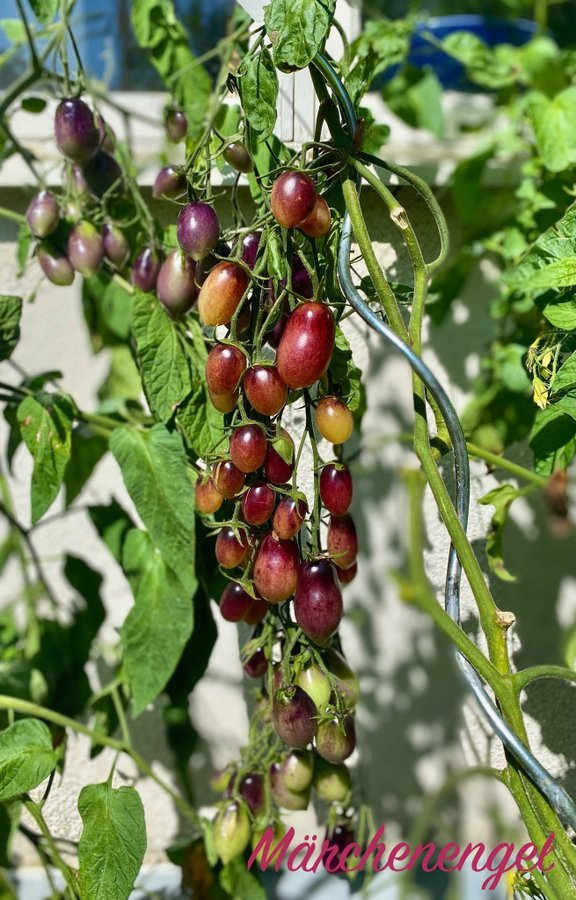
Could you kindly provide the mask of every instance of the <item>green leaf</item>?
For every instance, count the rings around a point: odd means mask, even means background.
[[[571,462],[576,451],[576,399],[568,395],[563,397],[556,403],[538,412],[530,435],[529,442],[534,454],[535,466],[536,471],[543,475],[549,475],[557,468],[565,469]]]
[[[124,543],[128,532],[134,527],[134,523],[117,501],[113,500],[106,506],[91,506],[88,511],[90,518],[101,539],[116,561],[122,565]]]
[[[421,70],[411,67],[406,67],[387,84],[383,93],[385,100],[392,111],[410,126],[427,130],[439,137],[443,136],[444,128],[444,118],[442,104],[442,88],[438,79],[432,70]]]
[[[50,24],[54,19],[58,10],[58,0],[30,0],[30,5],[37,19],[44,25]]]
[[[352,58],[357,61],[346,78],[345,84],[354,101],[358,102],[368,89],[376,76],[387,69],[404,61],[409,49],[413,23],[409,19],[391,20],[378,18],[364,23],[362,33],[351,45]]]
[[[193,372],[194,389],[177,412],[176,424],[187,446],[199,456],[205,457],[214,451],[215,447],[222,441],[224,427],[222,414],[216,410],[209,398],[206,382],[205,367],[207,353],[201,327],[197,319],[190,319],[188,330],[192,340],[192,345],[187,344],[186,346]]]
[[[176,424],[187,446],[199,456],[206,456],[213,452],[215,447],[222,441],[223,433],[223,416],[212,405],[209,399],[206,386],[202,383],[186,400],[178,412],[176,418]]]
[[[259,139],[263,141],[271,134],[275,126],[277,113],[278,79],[271,55],[266,47],[262,47],[260,51],[245,58],[239,70],[239,86],[244,110],[248,121],[254,130],[259,133]]]
[[[509,572],[504,565],[503,552],[503,542],[504,530],[508,517],[509,510],[514,500],[525,493],[525,489],[518,489],[508,484],[498,486],[479,499],[479,503],[486,505],[492,505],[496,508],[491,521],[491,526],[486,542],[486,552],[489,566],[492,572],[503,581],[512,582],[516,581],[516,577]]]
[[[132,691],[135,716],[141,713],[164,688],[176,668],[193,628],[193,613],[192,592],[188,586],[184,587],[174,572],[170,569],[145,532],[135,529],[128,533],[125,541],[123,566],[131,582],[135,603],[121,630],[124,669]]]
[[[275,65],[282,69],[301,69],[307,66],[321,48],[329,32],[334,12],[336,0],[273,0],[270,4],[264,8],[264,21],[266,32],[272,44]]]
[[[576,299],[569,293],[546,303],[542,308],[542,312],[545,318],[554,326],[565,331],[571,331],[576,329]]]
[[[43,112],[47,105],[47,102],[44,98],[29,96],[22,99],[21,104],[21,108],[27,112],[35,114]]]
[[[92,693],[85,668],[90,656],[93,642],[105,618],[105,613],[100,594],[102,576],[82,559],[67,555],[64,566],[64,575],[75,595],[73,604],[69,602],[72,590],[66,590],[68,601],[68,615],[65,623],[53,618],[38,618],[39,632],[39,648],[31,663],[44,676],[47,692],[46,705],[62,714],[74,717],[81,713]]]
[[[71,436],[73,409],[70,399],[66,396],[40,390],[35,396],[28,397],[19,405],[17,414],[20,425],[22,437],[34,459],[34,465],[31,484],[31,507],[32,523],[37,522],[55,500],[62,482],[71,451]]]
[[[23,223],[18,226],[17,243],[17,255],[18,269],[17,273],[18,277],[22,276],[24,272],[26,264],[28,260],[33,242],[33,237],[27,223]]]
[[[521,295],[540,296],[553,287],[559,287],[567,281],[573,285],[574,235],[576,231],[576,208],[573,204],[561,219],[541,234],[506,278],[506,282],[510,289]],[[568,261],[565,271],[563,269],[564,261]],[[560,283],[554,284],[557,277]]]
[[[5,869],[11,868],[14,862],[11,851],[11,845],[14,836],[17,832],[20,821],[21,809],[22,804],[18,801],[12,801],[0,804],[0,868]],[[8,890],[7,885],[0,881],[0,900],[17,900],[16,894],[4,892]]]
[[[348,340],[338,325],[336,331],[334,351],[330,365],[329,372],[333,380],[339,387],[343,399],[357,420],[361,417],[365,409],[365,391],[361,381],[361,371],[355,364],[352,357],[352,352]]]
[[[64,480],[66,495],[66,505],[68,508],[78,496],[90,478],[96,466],[109,448],[106,440],[92,433],[88,426],[80,424],[73,428],[71,438],[71,455],[65,471]]]
[[[576,119],[576,87],[569,87],[550,100],[544,93],[532,92],[527,101],[527,111],[534,133],[537,150],[546,168],[554,172],[560,172],[576,162],[576,131],[573,124]]]
[[[505,44],[498,45],[493,49],[489,48],[482,40],[472,33],[463,31],[457,31],[447,36],[442,42],[442,49],[465,66],[468,77],[483,87],[494,89],[513,84],[518,80],[518,50],[512,46]]]
[[[158,301],[153,295],[138,292],[135,296],[133,314],[133,330],[137,345],[138,356],[145,393],[151,410],[157,418],[166,423],[172,418],[177,409],[192,390],[192,377],[189,357],[184,341],[176,323],[168,317]]]
[[[222,869],[219,876],[221,886],[230,896],[234,900],[266,900],[266,893],[257,876],[252,872],[247,869],[244,859],[239,856],[227,863]]]
[[[194,540],[195,536],[194,489],[188,475],[185,455],[181,439],[178,434],[168,432],[164,425],[158,424],[146,431],[126,427],[116,428],[110,439],[110,448],[120,466],[125,484],[140,516],[150,534],[153,544],[166,563],[179,577],[191,597],[196,587],[194,567]]]
[[[194,140],[198,137],[202,130],[211,90],[211,80],[205,68],[197,62],[189,47],[189,38],[179,20],[171,0],[134,0],[131,4],[131,21],[137,41],[147,52],[153,64],[168,88],[185,111],[188,122],[188,132]]]
[[[110,400],[120,401],[120,408],[125,409],[128,401],[140,402],[143,389],[139,371],[129,346],[119,345],[111,348],[110,357],[110,369],[105,379],[98,390],[98,398],[103,401]]]
[[[558,393],[572,390],[576,388],[576,352],[573,352],[565,361],[558,370],[552,382],[552,389],[554,393]]]
[[[127,342],[130,335],[132,316],[132,295],[122,287],[103,276],[97,275],[83,280],[82,292],[85,317],[91,334],[94,349],[98,351],[104,346],[113,346]]]
[[[0,360],[4,360],[10,357],[18,342],[20,337],[20,323],[22,308],[22,299],[18,297],[2,294],[0,297]]]
[[[139,794],[133,787],[114,788],[108,783],[84,786],[79,796],[78,807],[83,823],[83,828],[78,847],[79,869],[79,880],[82,897],[88,900],[128,900],[141,867],[147,843],[144,810]]]
[[[0,733],[0,802],[27,792],[36,787],[46,779],[57,766],[58,756],[53,747],[50,731],[44,723],[36,719],[30,718],[17,721]]]

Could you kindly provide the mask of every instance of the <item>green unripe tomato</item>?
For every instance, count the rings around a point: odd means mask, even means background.
[[[249,816],[245,804],[239,800],[233,800],[221,809],[214,820],[213,831],[214,847],[223,864],[227,863],[242,853],[249,844],[251,830]]]
[[[313,663],[302,670],[295,681],[311,698],[319,711],[324,711],[330,700],[331,689],[329,681],[320,668]]]
[[[331,764],[319,757],[317,757],[314,764],[314,773],[313,786],[316,792],[321,799],[331,802],[345,803],[350,793],[351,787],[351,778],[348,768],[343,764]]]
[[[287,789],[296,792],[302,792],[308,789],[312,781],[314,765],[311,753],[307,751],[303,751],[293,750],[281,761],[281,774],[282,780]]]

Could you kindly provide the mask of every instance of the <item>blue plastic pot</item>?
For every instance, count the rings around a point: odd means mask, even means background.
[[[463,31],[471,33],[489,46],[504,43],[519,47],[527,43],[537,32],[536,22],[526,20],[509,20],[497,17],[486,17],[479,15],[454,15],[434,18],[418,24],[412,39],[408,60],[409,64],[419,69],[431,67],[444,88],[454,90],[479,92],[480,88],[468,80],[464,66],[425,38],[422,34],[429,33],[438,40],[442,40],[452,33]]]

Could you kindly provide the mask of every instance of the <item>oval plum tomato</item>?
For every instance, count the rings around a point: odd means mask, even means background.
[[[181,248],[197,262],[203,259],[213,250],[217,243],[220,235],[220,226],[215,210],[210,204],[201,201],[187,204],[180,209],[177,222],[177,239]]]
[[[327,560],[321,559],[316,561],[304,562],[299,567],[294,606],[296,621],[308,637],[317,644],[325,644],[338,628],[343,614],[343,601],[334,566]]]
[[[339,445],[348,440],[353,431],[354,424],[352,414],[344,402],[340,398],[333,396],[323,398],[317,405],[315,414],[316,424],[322,436],[333,444]]]
[[[299,172],[285,172],[276,179],[273,185],[271,196],[271,210],[278,223],[286,228],[292,228],[298,226],[311,214],[318,196],[316,187],[312,179],[307,174]]]
[[[288,391],[287,387],[280,377],[276,367],[267,365],[255,365],[248,369],[243,379],[243,389],[248,401],[255,411],[267,416],[274,416],[281,411],[286,403]]]
[[[264,537],[259,546],[254,564],[253,573],[254,586],[259,594],[270,603],[279,603],[289,598],[294,592],[297,580],[299,556],[297,542],[279,540],[274,534],[270,533]]]
[[[249,281],[248,275],[243,267],[236,263],[222,261],[211,270],[201,287],[198,302],[198,308],[203,324],[215,326],[227,324],[235,313],[248,287]]]
[[[205,366],[206,381],[210,391],[217,394],[234,392],[247,364],[247,360],[245,354],[235,346],[223,344],[216,344],[209,352]]]
[[[43,272],[50,282],[59,286],[67,286],[73,284],[75,273],[67,256],[59,250],[48,241],[42,241],[37,248],[36,255]]]
[[[260,526],[268,521],[274,510],[276,495],[273,489],[265,483],[261,482],[249,487],[242,499],[242,514],[245,522],[250,525],[255,526]]]
[[[63,155],[74,162],[85,163],[96,153],[100,142],[99,130],[91,110],[84,101],[78,98],[62,100],[55,111],[55,137],[58,148]]]
[[[340,721],[336,716],[332,719],[321,721],[316,730],[315,741],[316,749],[319,755],[328,762],[335,764],[341,763],[349,757],[355,749],[356,743],[354,720],[351,715],[347,715]]]
[[[52,234],[58,226],[60,219],[60,208],[55,196],[50,191],[42,190],[32,198],[26,212],[26,220],[30,229],[35,236],[39,238],[45,238]]]
[[[311,213],[299,226],[302,231],[310,238],[318,238],[324,236],[329,232],[331,224],[331,216],[330,209],[326,201],[323,197],[318,197]]]
[[[245,564],[249,557],[251,548],[245,533],[241,530],[236,534],[231,527],[226,527],[221,529],[217,536],[215,546],[215,555],[218,562],[221,567],[227,569],[231,569]]]
[[[235,800],[228,803],[217,815],[213,825],[213,834],[214,848],[221,861],[225,865],[243,852],[249,843],[251,830],[249,816],[244,802],[240,800]]]
[[[323,505],[332,515],[341,516],[347,513],[352,501],[353,493],[353,485],[350,471],[345,465],[330,463],[323,468],[320,475],[320,495]]]
[[[91,277],[99,271],[104,257],[104,247],[102,236],[89,221],[79,221],[72,229],[68,237],[67,256],[73,268],[85,277]]]
[[[242,621],[254,602],[252,597],[238,584],[234,582],[231,582],[226,585],[221,595],[219,603],[220,613],[225,620],[231,622],[237,622]]]
[[[207,478],[200,476],[197,481],[195,487],[195,501],[198,512],[205,515],[211,514],[217,511],[223,503],[224,498],[216,488],[212,477]]]
[[[283,428],[281,428],[281,437],[284,443],[284,449],[288,448],[290,451],[290,461],[287,462],[277,449],[278,443],[273,441],[268,442],[266,457],[264,463],[264,470],[267,481],[276,485],[280,485],[284,484],[291,479],[294,469],[294,442],[290,434]]]
[[[235,466],[246,474],[254,472],[264,464],[267,451],[267,442],[265,430],[259,425],[251,423],[234,428],[230,442],[230,457]]]
[[[214,481],[217,490],[227,499],[234,499],[241,491],[245,483],[245,474],[238,469],[230,460],[224,460],[216,464],[213,475]]]
[[[307,502],[300,498],[295,499],[285,494],[280,500],[274,514],[273,523],[273,529],[279,538],[287,540],[293,538],[300,530],[305,520],[308,510]]]
[[[300,305],[290,314],[278,346],[276,365],[281,379],[290,388],[294,390],[310,386],[321,378],[327,370],[331,360],[334,346],[335,330],[334,316],[327,304],[316,302],[307,302]]]
[[[327,549],[335,564],[342,569],[346,569],[355,563],[358,552],[358,540],[355,526],[352,518],[349,514],[339,517],[331,516],[329,522],[327,536]]]
[[[131,274],[131,280],[133,285],[140,290],[147,293],[153,291],[156,285],[158,275],[161,263],[157,252],[153,248],[147,247],[140,251],[133,263]]]
[[[272,713],[272,723],[277,735],[287,744],[292,747],[303,749],[313,740],[316,730],[316,720],[317,710],[311,698],[298,686],[292,685],[276,691],[273,698]]]
[[[156,290],[158,298],[166,310],[173,316],[177,317],[187,312],[193,305],[198,296],[198,291],[195,281],[195,262],[181,250],[174,250],[168,254],[161,266],[157,277]]]

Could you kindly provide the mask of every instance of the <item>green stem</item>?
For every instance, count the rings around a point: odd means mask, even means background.
[[[38,804],[29,799],[25,799],[23,804],[36,823],[44,839],[50,850],[51,857],[54,864],[59,870],[63,876],[72,896],[76,898],[80,896],[78,886],[71,869],[64,861],[61,856]]]
[[[0,217],[17,222],[20,224],[26,224],[26,219],[25,215],[16,212],[0,206]]]
[[[133,761],[141,773],[152,780],[168,794],[178,809],[192,824],[201,829],[200,818],[194,809],[164,781],[159,776],[155,774],[150,765],[140,754],[124,742],[94,730],[68,717],[34,703],[5,695],[0,695],[0,709],[7,710],[42,719],[64,728],[69,728],[77,733],[87,736],[94,743],[103,745],[127,754]]]
[[[407,339],[407,330],[394,294],[384,275],[375,253],[361,209],[360,201],[354,180],[348,176],[342,181],[342,188],[346,205],[350,216],[355,237],[388,321],[393,330],[405,340]]]
[[[557,665],[538,665],[519,671],[513,675],[513,683],[516,690],[519,693],[524,690],[527,685],[539,679],[549,678],[562,679],[567,681],[576,683],[576,671],[569,668]]]
[[[483,449],[472,443],[467,443],[467,448],[470,455],[476,458],[484,460],[491,465],[507,471],[521,479],[529,482],[541,488],[545,488],[549,480],[526,468],[499,455]]]

